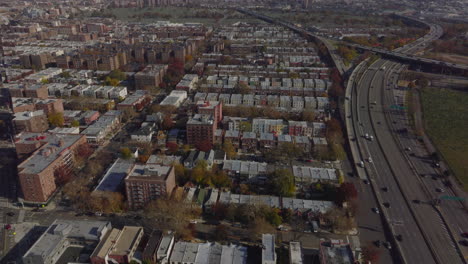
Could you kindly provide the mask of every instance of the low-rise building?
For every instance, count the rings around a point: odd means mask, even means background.
[[[233,178],[238,179],[245,181],[259,181],[266,180],[266,176],[268,172],[267,167],[267,163],[262,163],[253,161],[231,160],[226,160],[223,164],[223,170],[227,172],[229,176]]]
[[[187,97],[187,92],[183,90],[174,90],[159,104],[161,105],[165,105],[178,107],[184,102]]]
[[[253,151],[257,150],[258,140],[256,133],[252,132],[244,132],[242,133],[241,142],[242,150],[247,151]]]
[[[326,241],[322,239],[320,243],[319,256],[320,264],[336,264],[334,263],[350,264],[355,263],[355,258],[349,243],[339,240],[334,240]]]
[[[112,227],[110,222],[95,221],[55,220],[23,256],[22,261],[26,264],[42,264],[57,263],[63,253],[67,251],[71,247],[83,247],[94,248],[108,233]]]
[[[35,111],[21,112],[15,113],[13,121],[16,128],[16,133],[25,132],[42,132],[46,131],[49,127],[47,116],[42,109]]]
[[[338,183],[338,178],[335,169],[323,168],[312,167],[306,166],[293,166],[293,174],[297,183],[313,183],[317,182]]]
[[[291,241],[289,244],[289,254],[290,264],[302,264],[304,263],[302,251],[301,243],[296,241]]]
[[[110,262],[121,263],[129,263],[133,260],[138,246],[143,236],[143,227],[131,226],[124,226],[122,230],[114,228],[101,240],[91,255],[91,264],[106,264]]]

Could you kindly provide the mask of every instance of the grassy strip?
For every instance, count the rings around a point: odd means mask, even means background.
[[[421,94],[424,117],[425,128],[427,133],[438,149],[443,157],[447,162],[455,175],[463,185],[464,190],[468,190],[468,139],[467,135],[468,127],[468,109],[465,104],[468,100],[468,93],[464,92],[447,89],[431,88],[424,88]]]

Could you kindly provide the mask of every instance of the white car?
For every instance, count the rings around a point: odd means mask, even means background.
[[[371,157],[369,157],[368,160],[369,163],[372,163],[373,161]]]

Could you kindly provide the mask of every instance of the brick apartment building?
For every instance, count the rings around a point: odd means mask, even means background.
[[[81,145],[86,143],[86,137],[82,135],[59,134],[61,135],[48,134],[38,135],[26,134],[18,140],[18,147],[21,152],[25,153],[40,145],[39,149],[33,152],[31,156],[18,165],[18,175],[25,201],[36,203],[43,203],[47,201],[56,189],[55,178],[56,169],[64,165],[68,167],[72,166],[74,159],[74,151]],[[29,146],[27,142],[33,142]]]
[[[125,185],[128,202],[129,207],[134,209],[143,207],[146,204],[151,201],[162,197],[169,196],[176,185],[174,167],[172,166],[165,166],[153,164],[149,165],[135,164],[131,171],[125,179]]]
[[[217,124],[214,120],[213,115],[208,115],[196,114],[193,118],[188,121],[186,126],[187,132],[187,143],[191,145],[195,145],[207,142],[214,145],[215,139],[215,132],[217,128]]]
[[[212,115],[214,119],[214,121],[218,124],[222,121],[223,117],[222,112],[222,102],[214,101],[201,101],[203,102],[198,102],[198,112],[199,114],[208,115]]]
[[[142,227],[134,226],[124,226],[122,230],[114,228],[109,232],[106,235],[99,243],[90,258],[91,260],[91,264],[104,264],[112,262],[113,263],[123,263],[127,264],[132,261],[142,238],[143,238],[144,232]]]
[[[169,65],[155,64],[154,65],[150,65],[146,66],[143,70],[135,74],[135,85],[137,90],[147,90],[151,88],[159,87],[160,82],[161,83],[164,76],[165,75]]]
[[[15,113],[15,117],[13,120],[16,129],[16,133],[25,132],[42,132],[46,131],[49,127],[48,120],[46,115],[43,110],[39,110],[35,111],[31,111]]]

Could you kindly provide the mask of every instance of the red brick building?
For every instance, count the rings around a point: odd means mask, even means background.
[[[169,196],[176,185],[174,167],[172,166],[165,166],[153,164],[149,165],[135,164],[131,171],[125,179],[125,185],[128,202],[129,207],[134,209],[141,208],[150,201],[163,197]]]
[[[214,121],[218,124],[223,119],[222,110],[222,102],[214,101],[204,101],[199,104],[198,105],[198,113],[204,115],[212,115],[214,119]]]
[[[81,144],[86,144],[86,137],[82,135],[64,135],[44,134],[36,140],[40,142],[29,145],[20,141],[35,141],[37,137],[31,138],[32,137],[23,138],[18,141],[22,152],[26,152],[42,144],[40,148],[33,152],[31,156],[18,165],[18,175],[25,201],[36,203],[45,203],[55,191],[57,187],[55,181],[55,174],[58,168],[64,166],[68,167],[73,166],[75,151]],[[30,149],[25,148],[30,147]]]
[[[213,145],[215,141],[215,132],[217,128],[217,124],[214,120],[213,115],[205,115],[197,114],[187,122],[187,143],[193,145],[201,144],[206,143]]]

